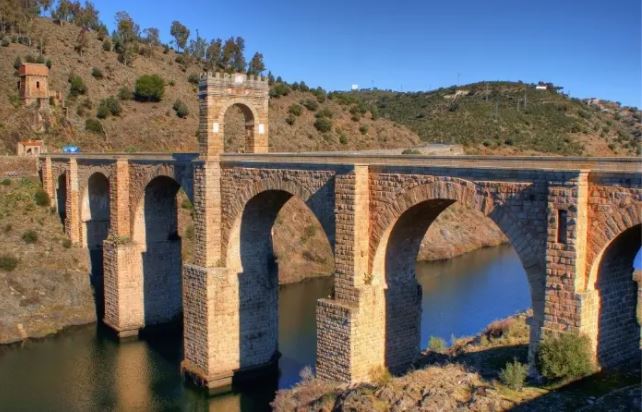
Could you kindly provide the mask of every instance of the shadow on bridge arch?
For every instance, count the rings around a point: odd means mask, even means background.
[[[610,368],[625,362],[640,362],[640,351],[642,339],[640,332],[640,319],[636,318],[636,311],[642,318],[642,293],[638,289],[640,285],[634,280],[634,259],[642,244],[642,224],[638,224],[619,233],[601,252],[595,262],[590,280],[594,288],[595,308],[593,312],[597,318],[593,320],[597,327],[597,341],[595,342],[597,361],[602,368]],[[637,280],[642,283],[642,278]]]
[[[82,195],[81,212],[81,223],[82,237],[84,245],[88,250],[90,261],[90,280],[94,290],[97,318],[102,319],[104,315],[104,287],[103,264],[103,242],[107,237],[109,231],[110,219],[110,187],[108,178],[102,173],[96,172],[91,175],[88,180]]]
[[[489,195],[477,190],[474,184],[464,181],[438,182],[420,185],[408,190],[397,198],[392,208],[378,218],[382,228],[372,261],[372,284],[382,286],[384,290],[385,308],[384,365],[393,373],[403,373],[417,358],[421,348],[422,288],[416,277],[417,258],[423,240],[430,226],[444,210],[456,203],[468,210],[475,211],[478,218],[489,217],[506,236],[521,262],[527,277],[534,314],[531,324],[530,335],[529,358],[532,358],[543,320],[545,286],[544,269],[532,249],[534,243],[521,227],[519,222],[507,209],[495,204]],[[511,292],[498,290],[497,295]]]
[[[323,212],[315,198],[318,192],[314,195],[281,189],[265,189],[254,195],[242,205],[231,228],[226,250],[226,262],[238,299],[238,332],[239,368],[245,369],[272,363],[279,358],[279,271],[288,265],[295,264],[290,260],[295,253],[283,253],[286,248],[293,248],[300,242],[305,242],[306,230],[293,221],[294,217],[289,211],[296,210],[307,214],[306,220],[318,229],[324,243],[320,248],[327,250],[334,262],[332,245],[327,230],[321,222],[326,221],[319,213]],[[277,218],[291,223],[298,233],[291,234],[294,238],[284,240],[284,245],[277,245],[280,250],[275,251],[275,225]],[[300,311],[302,307],[288,307],[289,311]],[[317,297],[303,297],[316,302]],[[310,346],[309,350],[313,353],[314,348]],[[298,365],[299,370],[306,365]]]
[[[250,150],[254,137],[254,128],[257,117],[251,108],[245,104],[238,102],[230,105],[224,110],[223,118],[221,124],[223,128],[223,141],[224,152],[229,153],[233,153],[238,152],[242,153]]]
[[[66,172],[59,175],[56,181],[55,193],[56,195],[56,207],[57,213],[64,227],[66,220],[66,213],[67,191],[67,176]]]
[[[132,238],[135,248],[133,270],[140,272],[138,278],[142,280],[143,315],[144,327],[165,324],[180,324],[182,311],[181,274],[182,267],[181,244],[181,238],[178,231],[177,204],[177,196],[180,186],[173,178],[165,176],[159,176],[152,179],[145,188],[143,197],[137,208],[134,220],[133,234]]]

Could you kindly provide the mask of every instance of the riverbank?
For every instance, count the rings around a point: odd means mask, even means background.
[[[275,411],[367,411],[440,410],[444,411],[467,410],[477,411],[502,410],[536,411],[541,410],[640,410],[640,365],[605,373],[598,373],[572,383],[552,383],[544,384],[528,381],[521,391],[511,389],[500,382],[499,374],[503,366],[515,359],[526,363],[528,348],[528,313],[521,313],[512,317],[494,322],[476,337],[458,339],[447,349],[432,348],[425,351],[415,365],[415,369],[402,376],[394,377],[383,370],[377,371],[375,383],[348,385],[323,381],[314,377],[308,368],[301,372],[302,381],[291,389],[278,391],[272,405]]]

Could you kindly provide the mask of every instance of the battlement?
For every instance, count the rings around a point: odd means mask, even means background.
[[[257,75],[253,75],[242,73],[205,72],[201,74],[199,88],[201,91],[207,88],[224,88],[237,87],[262,90],[267,90],[269,86],[267,78]]]

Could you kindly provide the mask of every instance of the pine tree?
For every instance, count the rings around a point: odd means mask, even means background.
[[[256,52],[253,56],[249,64],[248,70],[248,74],[256,75],[260,75],[262,72],[266,70],[262,54],[258,52]]]

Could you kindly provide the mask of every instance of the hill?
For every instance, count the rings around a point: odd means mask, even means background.
[[[81,56],[74,48],[80,28],[72,24],[59,25],[45,18],[35,18],[32,33],[48,33],[43,59],[51,61],[49,88],[61,92],[66,96],[67,114],[59,107],[50,115],[39,113],[33,108],[21,107],[16,87],[17,78],[14,63],[18,57],[23,61],[37,59],[39,51],[36,47],[19,43],[18,36],[5,37],[0,51],[0,153],[14,153],[17,140],[42,136],[52,151],[67,143],[76,143],[85,151],[197,151],[198,105],[196,97],[198,74],[203,70],[201,66],[168,48],[153,46],[151,55],[139,55],[130,66],[120,63],[116,52],[104,49],[98,32],[86,32],[88,42]],[[366,112],[355,122],[346,107],[326,98],[324,93],[296,90],[286,85],[281,85],[286,94],[273,97],[270,103],[270,151],[347,150],[381,148],[410,147],[420,142],[417,135],[405,127],[386,119],[376,119]],[[158,74],[165,82],[165,91],[161,102],[140,102],[133,100],[122,100],[117,97],[121,88],[133,90],[137,77],[146,74]],[[243,130],[240,114],[231,110],[226,121],[226,141],[242,141]],[[121,107],[120,115],[96,119],[97,110],[101,100],[114,96]],[[70,78],[73,74],[79,76],[86,87],[86,92],[75,97],[70,94]],[[319,112],[330,118],[331,130],[326,132],[319,131],[314,125]],[[179,118],[172,107],[177,99],[185,103],[189,113],[185,118]],[[85,130],[86,119],[100,120],[103,131],[97,133]],[[294,104],[300,108],[300,116],[292,115],[290,109]],[[238,148],[238,143],[230,142],[232,148]],[[302,105],[309,102],[308,108]]]
[[[467,153],[494,154],[528,154],[547,153],[563,155],[622,156],[639,155],[642,136],[641,113],[637,108],[623,107],[618,103],[594,99],[581,100],[569,97],[561,92],[559,88],[549,83],[537,85],[518,82],[483,82],[425,92],[407,93],[376,90],[366,90],[339,94],[335,99],[376,108],[382,116],[406,126],[418,134],[422,141],[464,144]]]

